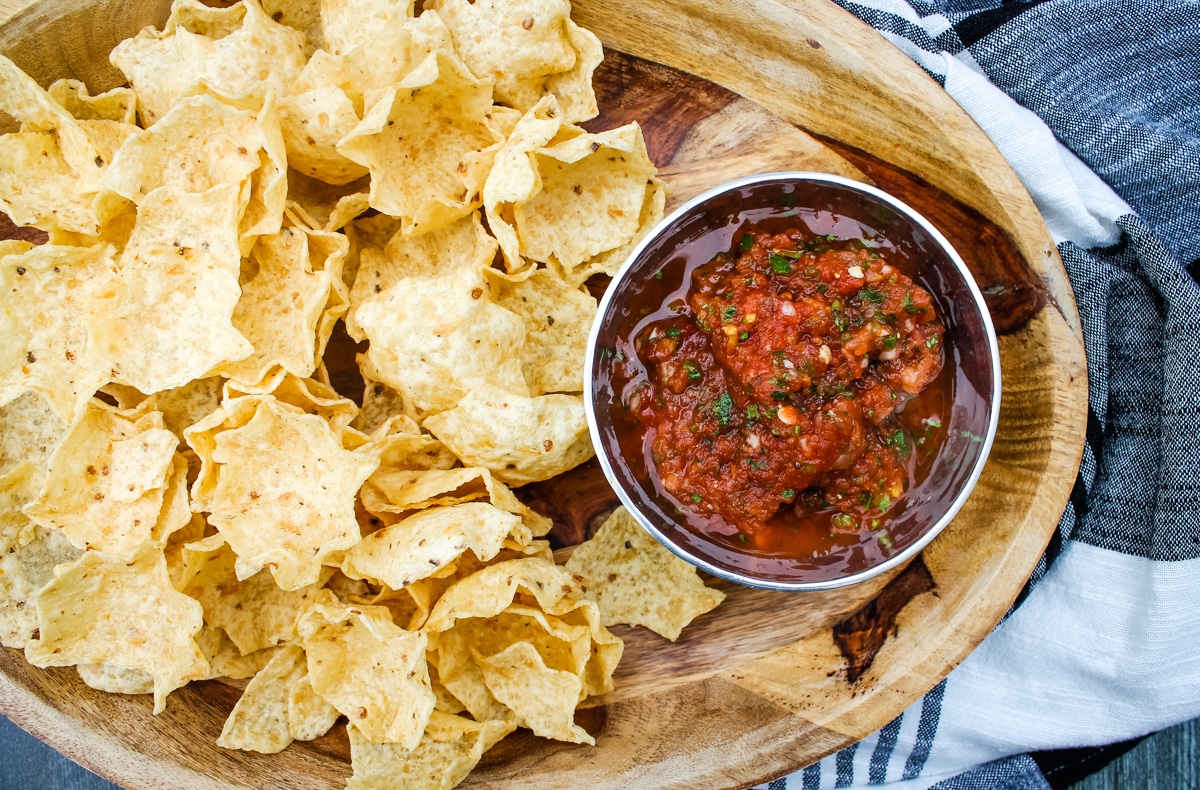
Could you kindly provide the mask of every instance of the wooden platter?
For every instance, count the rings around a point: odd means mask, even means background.
[[[597,736],[597,747],[576,747],[517,734],[500,743],[462,786],[499,788],[746,787],[801,767],[884,726],[966,657],[1003,616],[1036,563],[1067,501],[1082,451],[1087,401],[1086,364],[1075,301],[1051,239],[1024,187],[986,136],[932,79],[878,34],[827,0],[639,0],[574,0],[574,19],[598,34],[611,51],[595,78],[603,116],[587,125],[594,130],[637,119],[676,203],[728,178],[779,169],[811,169],[867,179],[896,194],[926,215],[956,245],[985,293],[1000,336],[1004,385],[999,431],[987,467],[965,509],[922,556],[936,589],[913,597],[891,626],[874,618],[890,605],[878,604],[854,620],[891,634],[867,669],[852,683],[832,628],[872,599],[888,580],[821,594],[784,594],[723,586],[730,598],[670,644],[640,629],[618,628],[627,645],[615,692],[580,714],[579,723]],[[105,694],[86,687],[72,669],[40,670],[27,665],[18,651],[0,651],[0,711],[74,760],[129,788],[341,788],[350,772],[344,730],[270,756],[220,750],[214,742],[240,691],[217,682],[195,683],[173,694],[167,711],[153,717],[149,698]],[[116,42],[166,18],[167,0],[45,0],[31,4],[0,0],[0,50],[44,84],[64,76],[82,79],[99,91],[120,83],[106,56]],[[616,503],[592,465],[520,493],[554,517],[558,542],[568,550]]]

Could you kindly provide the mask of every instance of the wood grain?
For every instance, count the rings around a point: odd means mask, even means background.
[[[575,19],[596,31],[615,53],[596,77],[606,114],[594,123],[605,127],[637,118],[672,190],[672,204],[734,176],[780,169],[823,170],[876,181],[921,206],[954,239],[985,292],[1006,332],[1000,340],[1004,382],[999,434],[977,489],[955,521],[923,554],[937,591],[917,597],[897,615],[895,631],[856,683],[849,682],[831,627],[870,599],[887,579],[829,593],[800,595],[727,587],[730,598],[671,645],[639,629],[622,629],[627,645],[616,692],[580,714],[580,723],[598,736],[592,750],[519,735],[501,742],[464,786],[497,788],[744,787],[798,768],[885,725],[962,660],[1000,619],[1033,568],[1066,503],[1082,449],[1086,408],[1086,367],[1073,297],[1051,239],[1017,177],[971,119],[918,67],[867,27],[825,0],[753,0],[694,3],[674,0],[575,0]],[[221,750],[214,741],[238,691],[217,683],[194,684],[173,694],[167,712],[153,717],[148,699],[104,694],[85,687],[73,671],[32,669],[15,650],[0,652],[0,709],[13,720],[96,772],[131,788],[342,787],[349,770],[342,731],[270,756]],[[44,83],[70,75],[107,89],[119,79],[107,63],[107,50],[118,40],[166,17],[166,1],[45,0],[26,6],[0,28],[0,49]],[[521,492],[555,513],[561,545],[577,542],[612,502],[582,471],[553,485]]]

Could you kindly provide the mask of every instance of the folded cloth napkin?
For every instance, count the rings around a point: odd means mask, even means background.
[[[1030,751],[1099,745],[1129,739],[1200,716],[1200,284],[1200,9],[1196,2],[922,0],[837,0],[927,69],[981,126],[1021,177],[1055,239],[1076,295],[1084,333],[1090,381],[1088,426],[1082,467],[1056,535],[1014,610],[964,663],[904,714],[863,741],[766,787],[791,790],[877,785],[944,790],[1049,788]]]

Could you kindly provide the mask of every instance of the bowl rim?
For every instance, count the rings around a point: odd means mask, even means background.
[[[718,185],[688,200],[662,219],[637,242],[613,276],[599,303],[587,342],[584,371],[584,408],[592,443],[604,476],[622,504],[639,525],[675,556],[714,576],[749,587],[786,592],[814,592],[831,590],[862,582],[898,567],[914,557],[948,526],[963,506],[976,485],[988,460],[998,426],[1002,392],[1000,354],[996,332],[983,296],[972,274],[959,254],[940,231],[921,214],[898,198],[874,186],[838,175],[807,171],[779,171],[741,177]],[[790,182],[814,182],[847,188],[877,199],[908,218],[930,236],[947,255],[964,282],[981,317],[993,379],[987,430],[983,438],[982,448],[966,480],[950,505],[929,530],[899,553],[878,564],[846,576],[812,582],[789,582],[764,579],[719,566],[701,557],[694,556],[664,534],[643,513],[632,497],[619,482],[604,443],[600,441],[595,402],[596,346],[619,284],[628,277],[644,252],[664,231],[690,212],[713,198],[743,187],[779,181]]]

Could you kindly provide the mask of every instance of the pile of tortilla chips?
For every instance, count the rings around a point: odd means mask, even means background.
[[[18,224],[45,230],[49,243],[0,242],[0,639],[38,666],[75,666],[86,684],[114,693],[153,694],[156,713],[172,691],[198,678],[249,680],[218,741],[225,747],[271,753],[322,735],[344,716],[353,752],[351,787],[453,787],[493,744],[518,727],[575,744],[595,742],[573,719],[579,701],[609,691],[623,645],[605,625],[638,622],[669,636],[721,599],[628,521],[566,568],[555,565],[545,536],[552,524],[520,501],[509,488],[558,475],[591,457],[581,393],[583,350],[597,302],[582,285],[592,274],[612,271],[662,212],[664,195],[636,124],[592,135],[574,124],[597,114],[590,76],[602,57],[599,41],[570,21],[568,0],[427,0],[418,16],[411,1],[245,0],[226,9],[177,0],[163,30],[145,29],[110,54],[130,85],[93,96],[82,83],[63,79],[45,90],[0,57],[0,107],[21,129],[0,137],[0,208]],[[332,389],[321,358],[337,322],[369,348],[359,359],[366,385],[362,407]],[[592,591],[583,576],[609,580]]]

